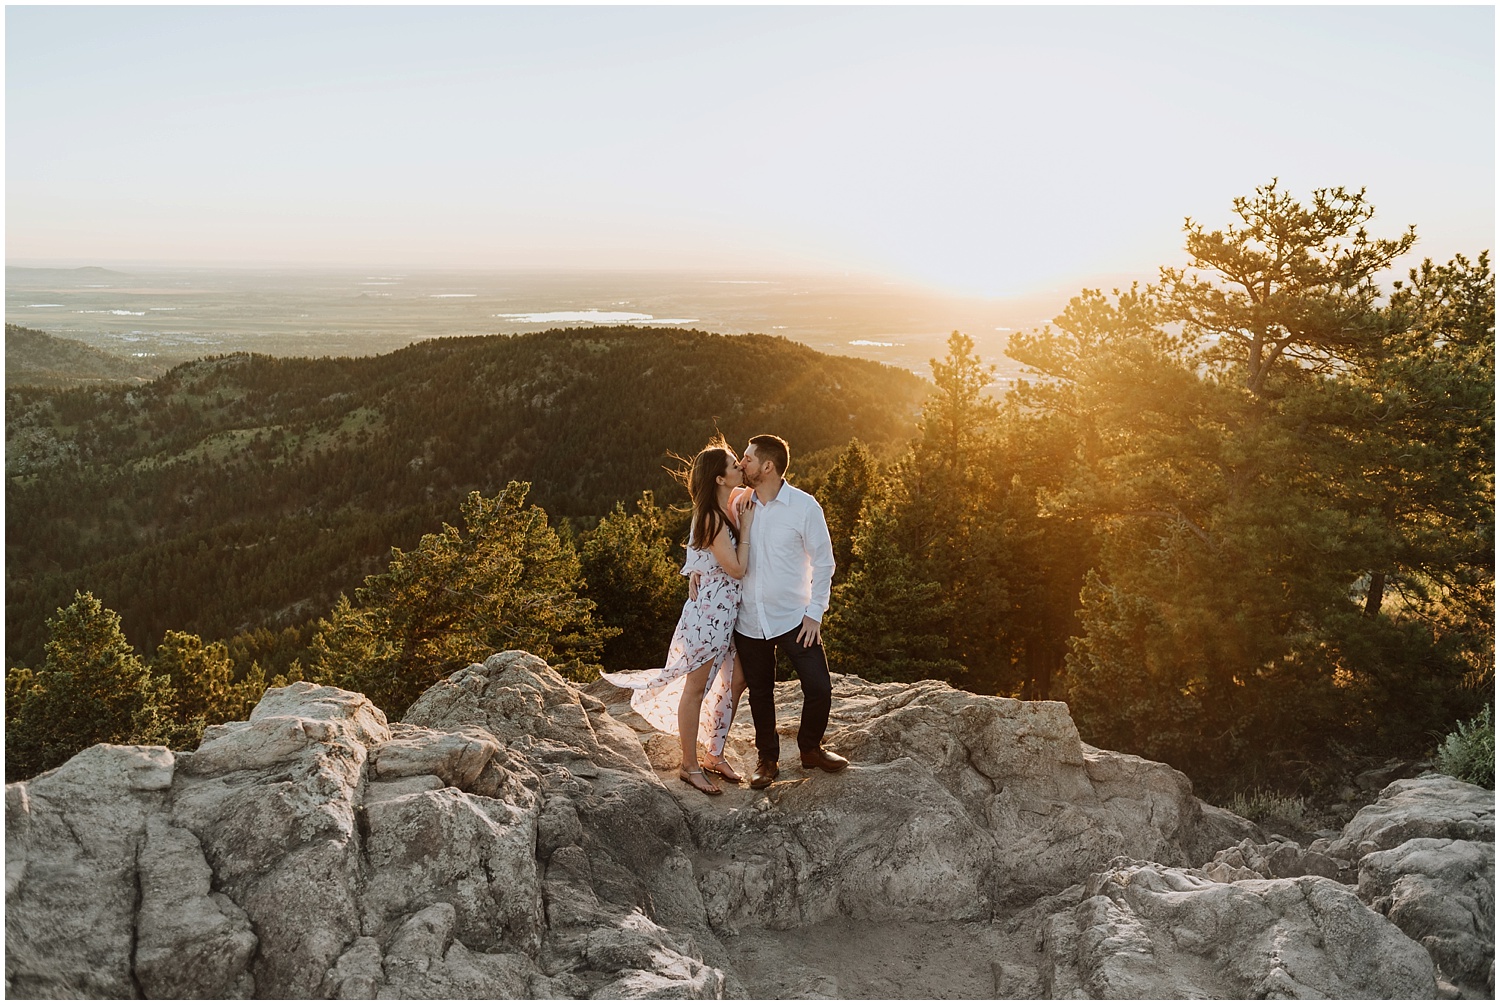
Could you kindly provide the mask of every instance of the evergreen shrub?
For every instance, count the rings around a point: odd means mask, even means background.
[[[1494,790],[1495,738],[1492,706],[1487,704],[1479,714],[1467,722],[1460,721],[1440,744],[1436,760],[1437,769],[1456,778]]]

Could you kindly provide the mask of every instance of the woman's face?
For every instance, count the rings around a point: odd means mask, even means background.
[[[726,451],[727,455],[726,470],[718,477],[718,484],[733,489],[743,486],[744,482],[743,475],[739,467],[737,460],[731,451]]]

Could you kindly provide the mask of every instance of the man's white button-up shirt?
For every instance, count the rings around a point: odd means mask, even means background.
[[[736,629],[744,636],[771,640],[801,626],[804,615],[821,623],[829,603],[831,582],[835,566],[830,536],[821,506],[813,496],[784,481],[776,497],[768,504],[755,495],[756,514],[750,533],[750,553]]]

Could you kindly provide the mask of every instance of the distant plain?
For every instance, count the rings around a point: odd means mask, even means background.
[[[434,337],[532,332],[591,323],[660,325],[730,334],[760,333],[783,336],[824,352],[875,360],[928,375],[928,359],[942,354],[947,333],[958,329],[973,337],[981,357],[995,364],[1001,383],[1016,377],[1020,368],[1003,355],[1009,332],[1037,327],[1059,311],[1073,291],[1009,299],[957,298],[873,279],[835,275],[733,275],[651,272],[485,272],[388,270],[152,269],[39,269],[10,266],[6,282],[6,321],[120,354],[169,363],[229,352],[248,351],[278,356],[360,356],[385,352]]]

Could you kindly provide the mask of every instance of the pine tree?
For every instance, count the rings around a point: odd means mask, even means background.
[[[59,765],[70,756],[96,743],[137,744],[171,744],[175,738],[171,710],[174,695],[168,678],[153,676],[121,632],[119,616],[87,592],[77,592],[73,602],[48,620],[49,636],[43,669],[35,673],[25,669],[12,670],[7,676],[6,778],[23,778]]]
[[[1350,374],[1339,417],[1341,476],[1336,482],[1335,504],[1352,514],[1363,573],[1354,591],[1360,607],[1343,611],[1327,625],[1328,660],[1350,677],[1369,711],[1366,728],[1393,748],[1419,746],[1439,723],[1472,715],[1494,680],[1494,279],[1486,253],[1471,262],[1461,255],[1442,267],[1427,260],[1394,290],[1386,315],[1388,334],[1377,357]]]
[[[1166,759],[1203,777],[1269,770],[1288,757],[1307,758],[1333,740],[1351,747],[1393,741],[1397,693],[1405,692],[1413,719],[1441,724],[1435,669],[1453,658],[1422,639],[1408,601],[1424,582],[1443,581],[1441,608],[1455,610],[1460,580],[1493,586],[1493,560],[1488,554],[1460,577],[1432,572],[1462,566],[1458,551],[1481,554],[1492,524],[1493,293],[1487,269],[1425,272],[1427,284],[1381,307],[1377,274],[1411,246],[1412,235],[1377,241],[1363,229],[1373,212],[1361,193],[1320,189],[1306,207],[1271,184],[1235,202],[1236,225],[1210,233],[1189,221],[1187,269],[1163,269],[1161,285],[1105,296],[1085,290],[1048,329],[1013,339],[1009,352],[1042,376],[1017,394],[1033,428],[1045,424],[1071,441],[1060,482],[1044,486],[1043,511],[1090,522],[1100,544],[1066,669],[1068,698],[1087,739]],[[1452,335],[1412,338],[1410,315],[1447,315]],[[1404,611],[1394,620],[1381,612],[1382,582],[1402,581]],[[1418,542],[1469,541],[1448,552]],[[1472,624],[1493,619],[1480,600]]]
[[[837,572],[845,579],[853,570],[854,554],[853,541],[863,504],[878,488],[881,477],[880,464],[865,444],[854,438],[839,455],[817,495],[824,512],[833,544]]]
[[[593,602],[580,596],[582,577],[577,553],[549,525],[546,513],[537,506],[525,507],[529,484],[513,481],[494,498],[472,492],[462,506],[463,530],[446,524],[439,533],[425,535],[411,552],[393,548],[387,570],[368,577],[351,600],[341,596],[330,617],[319,621],[319,631],[312,644],[314,677],[363,693],[393,715],[399,715],[427,686],[468,664],[504,649],[526,649],[579,681],[595,678],[602,646],[616,631],[595,621]]]
[[[1295,381],[1330,372],[1377,349],[1384,329],[1375,305],[1381,293],[1375,278],[1416,243],[1414,227],[1394,239],[1371,239],[1364,227],[1376,212],[1362,190],[1352,193],[1341,187],[1313,190],[1311,204],[1305,207],[1274,181],[1232,201],[1238,223],[1210,232],[1189,219],[1185,226],[1189,267],[1161,269],[1168,316],[1182,323],[1205,363],[1237,375],[1245,389],[1258,400],[1274,394],[1273,380]]]
[[[225,721],[220,716],[227,713],[233,680],[233,667],[226,644],[218,642],[205,645],[199,636],[168,630],[151,661],[151,670],[170,679],[176,694],[175,711],[184,722],[196,718],[211,722]]]
[[[824,635],[831,670],[851,674],[873,681],[960,680],[965,668],[947,654],[949,641],[943,629],[953,616],[953,604],[938,583],[921,579],[915,560],[900,547],[894,527],[895,515],[885,502],[873,500],[866,506],[853,543],[854,570],[835,588]]]
[[[681,574],[666,531],[667,514],[656,505],[653,492],[645,491],[636,502],[636,512],[630,514],[620,502],[584,540],[580,552],[581,571],[586,584],[583,595],[595,604],[599,622],[620,632],[604,644],[602,663],[607,670],[643,669],[662,663],[686,595],[686,580]]]
[[[176,745],[195,747],[207,725],[245,719],[262,696],[266,688],[263,670],[255,662],[244,679],[236,683],[228,645],[222,642],[205,643],[196,635],[168,630],[151,661],[152,672],[171,682],[174,696],[172,708]]]
[[[880,679],[910,679],[912,672],[936,673],[961,686],[988,694],[1016,690],[1017,599],[1023,574],[1018,562],[1016,510],[1035,503],[1010,497],[1008,472],[1002,471],[998,437],[999,405],[987,392],[995,371],[976,356],[972,338],[954,331],[945,358],[932,360],[935,389],[923,409],[917,438],[893,468],[876,510],[868,502],[851,551],[855,569],[839,592],[834,637],[843,666],[862,666],[858,673]]]

